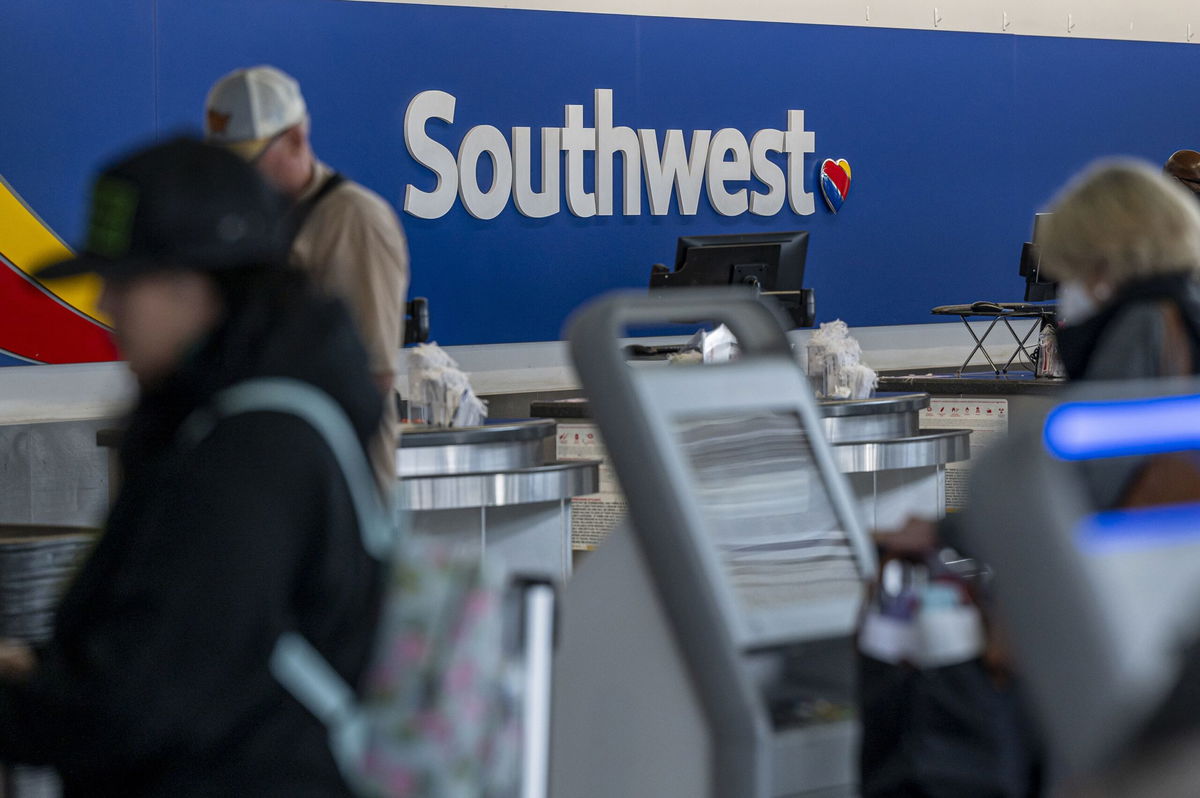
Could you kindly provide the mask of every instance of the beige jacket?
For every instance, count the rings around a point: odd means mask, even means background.
[[[409,276],[409,259],[406,239],[394,210],[382,197],[359,184],[348,179],[325,196],[309,214],[292,245],[291,263],[309,273],[318,288],[341,298],[348,304],[368,353],[371,371],[380,387],[391,386],[396,373],[399,350],[402,345]],[[380,435],[371,448],[372,465],[382,487],[390,486],[395,480],[398,421],[393,390],[388,390],[384,407],[384,419]],[[300,198],[301,202],[315,194],[333,172],[327,165],[317,162],[312,180]]]

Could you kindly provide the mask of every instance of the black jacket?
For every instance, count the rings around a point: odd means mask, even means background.
[[[257,412],[225,419],[193,449],[179,443],[178,424],[220,389],[251,376],[288,376],[304,380],[330,393],[349,415],[362,442],[377,430],[382,402],[368,375],[365,353],[341,304],[296,292],[284,303],[242,306],[167,383],[143,395],[121,446],[125,478],[102,539],[66,595],[56,616],[55,635],[29,684],[0,688],[0,757],[56,766],[63,776],[67,796],[274,796],[298,798],[349,794],[328,751],[324,727],[276,684],[266,667],[272,646],[284,630],[300,630],[351,683],[358,683],[369,654],[380,596],[380,569],[361,545],[350,497],[333,456],[315,431],[294,416]]]
[[[1059,330],[1058,341],[1061,356],[1068,375],[1073,380],[1117,380],[1180,376],[1164,359],[1164,348],[1168,340],[1163,309],[1164,303],[1175,304],[1191,346],[1190,359],[1193,373],[1200,367],[1197,357],[1200,352],[1200,284],[1188,273],[1172,273],[1138,280],[1123,285],[1116,296],[1091,318],[1078,325],[1069,325]]]

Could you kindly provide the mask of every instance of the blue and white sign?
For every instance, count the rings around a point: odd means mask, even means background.
[[[613,90],[597,89],[591,126],[585,125],[583,105],[565,105],[563,127],[542,127],[540,147],[534,151],[530,126],[512,127],[511,143],[498,127],[480,124],[466,131],[455,151],[428,133],[431,119],[453,124],[457,100],[452,94],[435,90],[421,92],[409,103],[405,117],[405,140],[410,156],[437,177],[437,186],[429,192],[410,184],[405,187],[404,211],[420,218],[441,218],[453,207],[456,197],[475,219],[493,219],[507,207],[509,194],[521,215],[539,219],[560,213],[564,193],[568,209],[575,217],[612,216],[614,211],[614,162],[618,153],[622,159],[621,214],[634,217],[642,213],[642,177],[644,173],[650,215],[665,216],[670,212],[673,191],[680,215],[696,215],[703,187],[712,209],[724,216],[738,216],[748,212],[762,216],[776,216],[787,201],[795,215],[812,215],[815,202],[805,183],[805,156],[814,152],[815,134],[804,129],[804,111],[787,110],[787,129],[758,129],[750,139],[736,128],[691,131],[689,141],[681,129],[665,130],[661,141],[657,130],[614,125]],[[491,175],[487,189],[481,187],[478,178],[479,159],[485,155],[490,159]],[[593,190],[585,188],[586,156],[592,157]],[[540,157],[540,187],[533,187],[533,163]],[[771,155],[786,156],[786,167],[777,164]],[[565,156],[565,171],[560,179],[560,162]],[[763,188],[746,188],[752,179]]]
[[[62,237],[76,242],[82,229],[85,189],[99,164],[147,137],[200,128],[204,96],[214,79],[236,67],[271,62],[298,77],[311,111],[314,146],[322,159],[383,195],[396,209],[410,238],[414,293],[430,297],[434,338],[446,345],[557,339],[569,311],[606,289],[647,286],[651,264],[672,261],[678,236],[805,229],[811,234],[805,283],[816,291],[818,316],[861,326],[928,322],[933,305],[1020,298],[1019,256],[1035,212],[1072,173],[1097,156],[1124,152],[1160,162],[1176,149],[1200,145],[1200,105],[1177,100],[1200,95],[1199,49],[1187,44],[1007,35],[978,33],[323,0],[124,0],[101,7],[80,0],[16,4],[4,10],[8,45],[0,50],[0,107],[8,112],[0,142],[0,173]],[[853,189],[836,215],[814,197],[826,158],[853,164]]]

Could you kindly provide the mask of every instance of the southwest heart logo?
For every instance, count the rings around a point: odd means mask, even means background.
[[[820,173],[820,182],[822,193],[829,208],[835,214],[840,210],[848,193],[851,179],[851,166],[844,158],[839,160],[826,159],[822,163]]]

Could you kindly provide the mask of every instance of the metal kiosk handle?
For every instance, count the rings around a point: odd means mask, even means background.
[[[549,795],[550,739],[553,654],[557,632],[557,594],[553,582],[542,578],[517,576],[513,581],[511,589],[515,603],[517,636],[514,655],[520,663],[524,677],[524,688],[521,699],[521,750],[519,798],[545,798]]]

